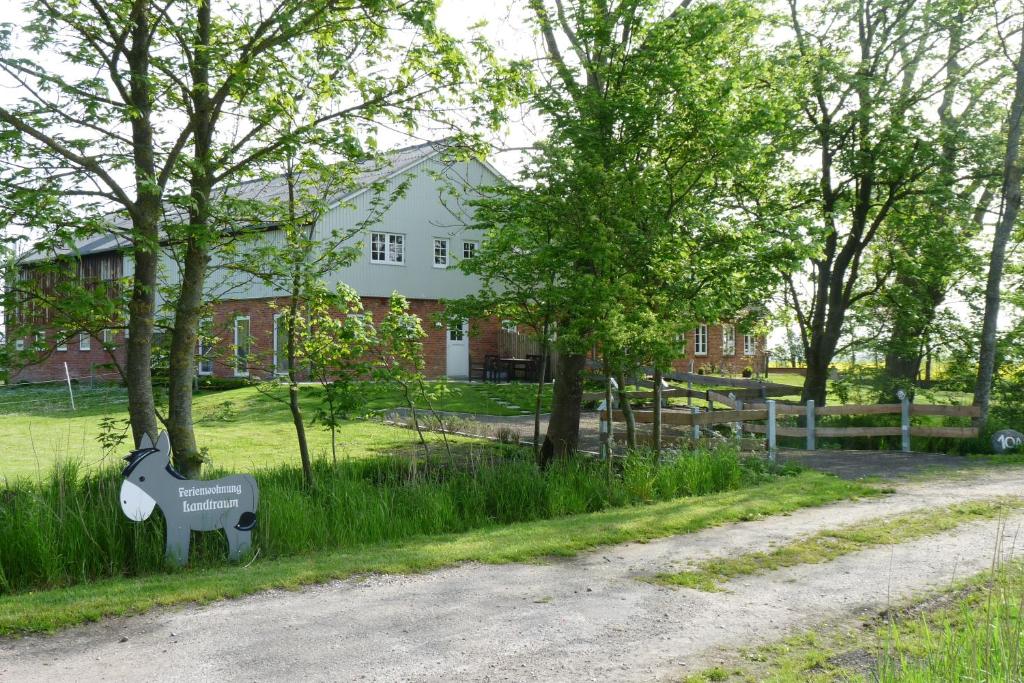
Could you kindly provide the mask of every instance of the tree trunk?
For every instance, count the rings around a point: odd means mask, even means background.
[[[211,0],[196,4],[196,34],[191,67],[192,87],[193,162],[190,181],[189,223],[187,227],[186,249],[171,341],[169,379],[169,406],[167,426],[177,468],[188,478],[198,478],[203,460],[195,440],[192,410],[192,379],[195,374],[195,353],[209,253],[213,172],[211,154],[213,130],[213,115],[209,92]]]
[[[1001,296],[1001,285],[1006,253],[1006,247],[1016,222],[1021,202],[1021,168],[1019,162],[1022,116],[1024,112],[1024,34],[1021,35],[1021,47],[1015,65],[1015,89],[1007,124],[1008,137],[1004,160],[1002,194],[1002,209],[995,231],[986,286],[984,319],[982,331],[979,367],[975,390],[974,405],[980,406],[981,412],[975,423],[982,428],[987,424],[994,375],[997,346],[997,327]]]
[[[554,375],[555,381],[553,392],[552,411],[540,458],[541,466],[547,466],[557,457],[566,457],[574,454],[578,448],[581,405],[583,390],[582,373],[586,364],[586,357],[582,354],[573,354],[565,353],[560,355]]]
[[[626,390],[626,378],[622,372],[615,378],[618,383],[619,402],[623,414],[626,427],[627,443],[628,448],[635,449],[637,444],[636,433],[636,426],[635,417]]]
[[[198,449],[194,433],[192,405],[195,370],[195,355],[200,317],[202,309],[205,274],[209,259],[208,251],[198,245],[195,239],[189,239],[185,259],[171,340],[169,378],[169,399],[167,429],[171,442],[176,468],[188,478],[198,478],[203,460]]]
[[[292,276],[289,306],[289,313],[287,319],[287,343],[289,390],[289,405],[296,433],[305,484],[310,489],[315,488],[315,482],[299,399],[298,373],[296,362],[298,353],[296,327],[302,294],[302,274],[304,254],[300,253],[301,249],[293,248],[289,250],[292,262]],[[296,223],[296,213],[295,180],[290,158],[287,170],[288,204],[290,231],[293,239],[298,236],[299,227]]]
[[[807,354],[805,380],[801,396],[801,402],[805,404],[807,400],[814,400],[816,405],[821,406],[826,405],[827,385],[832,354],[812,352]]]
[[[662,388],[663,374],[661,369],[656,367],[653,374],[654,386],[654,397],[653,420],[652,431],[653,445],[656,461],[660,461],[662,442]]]
[[[533,442],[534,458],[540,464],[540,454],[541,450],[540,433],[540,417],[542,410],[542,405],[543,391],[546,379],[546,373],[549,357],[550,344],[549,341],[549,325],[546,321],[543,327],[541,365],[538,373],[539,377],[535,400],[534,421]]]
[[[157,264],[158,255],[137,242],[135,249],[132,293],[129,305],[128,335],[125,368],[125,379],[127,391],[129,419],[135,446],[139,443],[143,435],[148,435],[155,444],[158,429],[151,373],[151,348],[153,337]],[[156,243],[156,221],[154,216],[151,227],[144,228]]]
[[[159,223],[162,212],[162,192],[155,183],[156,173],[154,134],[152,123],[152,96],[149,76],[151,33],[148,2],[135,2],[131,11],[131,47],[126,56],[130,69],[130,101],[137,111],[132,120],[132,146],[137,197],[133,222],[134,271],[129,313],[125,371],[129,417],[134,443],[138,444],[143,435],[148,435],[155,443],[158,429],[152,383],[151,350],[155,317],[157,274],[159,255]]]

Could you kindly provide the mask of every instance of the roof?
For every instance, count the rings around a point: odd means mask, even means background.
[[[385,152],[383,161],[370,160],[360,163],[360,172],[345,186],[336,188],[326,197],[328,206],[335,205],[368,189],[391,176],[407,170],[445,149],[449,143],[448,138],[395,149]],[[81,256],[111,252],[128,246],[127,238],[114,232],[101,235],[93,235],[77,240],[71,246],[43,251],[29,250],[18,259],[22,263],[42,261],[58,256],[73,255]],[[228,195],[241,200],[258,200],[266,202],[286,201],[288,189],[286,176],[282,175],[242,182],[228,189]],[[130,228],[128,217],[119,212],[110,215],[109,221],[113,227]],[[180,207],[165,205],[165,214],[169,216],[181,212]]]

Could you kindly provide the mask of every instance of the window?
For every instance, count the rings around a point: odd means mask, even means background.
[[[695,345],[694,355],[707,355],[708,351],[708,328],[706,324],[700,324],[694,333]]]
[[[197,369],[197,374],[201,376],[209,376],[213,374],[213,361],[210,355],[212,343],[211,335],[212,329],[212,318],[205,318],[200,320],[199,331],[197,342],[197,354],[198,358]]]
[[[479,246],[479,243],[475,241],[464,241],[463,244],[463,259],[469,259],[475,257],[477,251]]]
[[[79,347],[80,351],[87,351],[91,350],[91,338],[88,332],[80,332],[79,337]]]
[[[750,356],[756,355],[756,339],[754,334],[744,334],[743,339],[743,351],[745,355]]]
[[[58,344],[56,346],[56,351],[60,351],[65,352],[68,350],[67,341],[68,340],[59,338]]]
[[[733,356],[736,352],[736,340],[735,329],[732,324],[722,326],[723,336],[723,343],[722,353],[726,356]]]
[[[446,268],[448,265],[448,246],[449,242],[447,239],[435,238],[433,241],[433,264],[435,268]]]
[[[274,316],[273,340],[274,348],[273,366],[275,374],[281,375],[287,374],[289,370],[288,347],[288,338],[287,319],[284,313],[279,313]]]
[[[235,354],[234,375],[240,377],[249,376],[249,366],[248,361],[250,350],[251,341],[250,334],[250,320],[248,316],[237,316],[234,321],[234,340]]]
[[[680,347],[680,353],[683,355],[687,354],[688,342],[687,338],[685,334],[680,334],[675,337],[676,342]]]
[[[462,341],[464,338],[464,330],[462,325],[457,327],[449,328],[449,341]]]
[[[15,342],[15,347],[16,351],[24,351],[25,347],[25,344],[23,339],[17,339]]]
[[[511,320],[501,320],[501,327],[504,331],[509,332],[517,332],[518,328],[517,324]]]
[[[113,346],[114,342],[114,330],[110,329],[103,329],[101,338],[102,344],[106,347]]]
[[[125,309],[124,314],[124,319],[125,323],[124,330],[124,336],[125,340],[129,339],[129,328],[128,323],[130,319],[130,314],[129,309]]]
[[[371,234],[371,261],[375,263],[390,264],[404,264],[404,234],[375,232]]]

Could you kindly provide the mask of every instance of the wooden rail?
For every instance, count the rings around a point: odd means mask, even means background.
[[[752,380],[701,375],[693,373],[672,373],[665,378],[691,384],[686,388],[666,388],[661,391],[662,398],[677,397],[696,398],[707,402],[708,410],[662,407],[661,422],[666,427],[689,427],[692,431],[688,441],[700,440],[701,427],[719,424],[733,424],[737,440],[743,432],[767,436],[768,453],[774,458],[777,437],[807,438],[807,450],[814,450],[817,437],[845,438],[854,437],[901,437],[901,447],[904,452],[910,452],[911,437],[958,438],[976,438],[979,432],[975,427],[945,427],[915,426],[911,424],[911,416],[931,416],[972,418],[981,415],[977,406],[912,404],[906,397],[901,403],[885,404],[816,406],[812,400],[803,405],[778,402],[767,397],[775,395],[790,395],[798,391],[795,387]],[[816,425],[816,416],[846,416],[851,415],[900,415],[900,424],[888,426],[865,426],[833,427]],[[601,413],[603,444],[610,443],[609,415],[612,423],[625,421],[624,411],[603,409]],[[654,411],[647,409],[632,409],[634,423],[651,425],[654,421]],[[776,418],[780,416],[793,415],[805,417],[806,427],[779,426]],[[654,400],[656,395],[653,389],[623,392],[627,399]],[[584,392],[583,400],[604,400],[606,392]],[[693,390],[692,384],[716,387],[703,390]],[[716,404],[727,406],[727,410],[714,410]],[[663,435],[666,444],[677,437]],[[744,403],[749,398],[761,400]],[[612,397],[620,398],[617,390]],[[643,440],[651,437],[638,435]]]
[[[685,412],[667,409],[662,411],[662,423],[666,425],[688,426],[722,424],[740,422],[747,420],[768,420],[768,410],[737,410],[709,411],[697,413]],[[654,415],[653,411],[643,410],[633,410],[634,422],[641,424],[653,424]],[[612,421],[621,422],[626,418],[622,410],[612,410]],[[608,415],[607,411],[601,411],[601,419],[606,421]]]

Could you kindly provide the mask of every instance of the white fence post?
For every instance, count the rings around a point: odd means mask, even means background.
[[[767,400],[768,418],[767,431],[768,451],[769,459],[775,463],[777,450],[776,437],[776,403],[774,399]]]
[[[901,401],[901,447],[903,452],[909,453],[911,449],[910,420],[910,402],[909,398],[905,392],[901,390],[897,393]]]
[[[64,362],[64,366],[66,378],[67,385],[69,393],[71,407],[72,411],[76,411],[70,375],[67,362]]]
[[[814,451],[816,447],[815,436],[815,401],[812,399],[808,399],[806,406],[806,426],[807,432],[806,449],[809,451]]]
[[[700,436],[700,427],[694,418],[692,426],[692,438],[695,440],[699,440]],[[700,414],[700,409],[697,407],[691,407],[691,415],[695,418]]]

